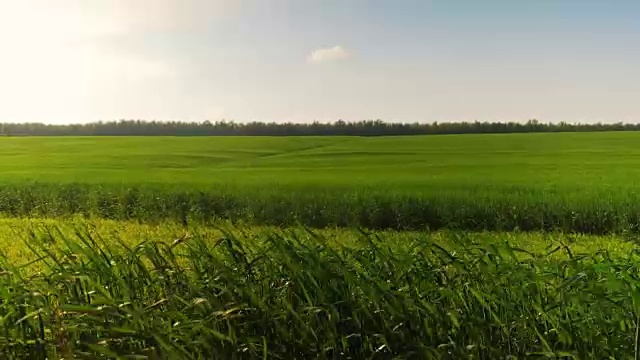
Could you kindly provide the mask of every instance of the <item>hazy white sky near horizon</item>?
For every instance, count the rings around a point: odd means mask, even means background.
[[[278,121],[318,121],[377,119],[392,121],[523,121],[534,117],[546,121],[595,122],[640,121],[640,1],[544,0],[532,1],[478,0],[0,0],[0,121],[84,122],[116,119]]]

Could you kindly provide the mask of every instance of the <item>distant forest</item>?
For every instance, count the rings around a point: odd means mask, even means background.
[[[543,123],[533,119],[524,123],[510,122],[506,123],[494,122],[410,123],[389,123],[378,120],[371,120],[355,122],[338,121],[331,123],[267,123],[259,122],[241,123],[224,121],[210,122],[195,122],[122,120],[116,121],[60,125],[36,123],[0,123],[0,136],[308,136],[312,135],[321,136],[371,136],[461,134],[496,133],[566,132],[627,131],[640,131],[640,124],[618,123],[607,124],[603,123],[590,124],[570,123]]]

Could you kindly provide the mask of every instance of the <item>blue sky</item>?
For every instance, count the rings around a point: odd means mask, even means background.
[[[524,121],[533,117],[545,121],[595,122],[640,121],[640,21],[640,2],[627,1],[559,0],[516,1],[482,0],[31,0],[1,0],[0,5],[0,46],[4,47],[0,63],[0,121],[82,122],[126,118],[177,120],[308,121],[379,119],[390,121]]]

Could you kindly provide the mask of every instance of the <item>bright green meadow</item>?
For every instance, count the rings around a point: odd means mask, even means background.
[[[259,187],[281,185],[357,188],[368,187],[382,188],[386,190],[431,192],[452,189],[520,187],[538,190],[552,188],[599,191],[612,187],[631,189],[637,185],[640,173],[640,134],[629,132],[601,133],[504,134],[391,137],[75,137],[12,137],[0,139],[0,159],[3,165],[0,181],[7,183],[34,181],[51,183],[136,184],[176,184],[205,189],[217,184]]]
[[[301,225],[320,228],[333,226],[400,229],[523,230],[560,230],[599,234],[638,230],[640,222],[640,197],[636,184],[640,176],[640,134],[629,132],[585,133],[459,135],[392,137],[10,137],[1,139],[0,212],[8,216],[61,217],[75,214],[112,219],[199,221],[228,220],[280,226]]]
[[[0,359],[517,359],[525,358],[640,359],[640,191],[640,134],[632,132],[356,137],[0,137]]]

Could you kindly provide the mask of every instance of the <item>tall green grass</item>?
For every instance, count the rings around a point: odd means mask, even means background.
[[[478,186],[467,188],[425,189],[422,193],[374,187],[356,189],[327,187],[245,187],[223,186],[213,187],[206,191],[192,190],[170,185],[118,186],[71,184],[31,184],[0,186],[0,214],[6,217],[66,217],[79,214],[92,218],[157,222],[168,220],[182,222],[210,223],[222,220],[253,224],[282,226],[301,225],[315,228],[336,227],[358,227],[376,229],[420,230],[435,229],[522,231],[559,231],[598,234],[636,232],[640,231],[640,196],[630,189],[618,188],[594,192],[531,188]]]
[[[358,241],[341,244],[305,230],[255,233],[235,229],[216,239],[182,237],[171,241],[145,241],[135,246],[107,242],[79,228],[75,236],[64,236],[52,229],[43,234],[35,234],[27,244],[35,256],[25,265],[4,259],[0,276],[0,357],[5,358],[117,358],[148,359],[353,358],[471,358],[488,359],[532,356],[588,358],[627,358],[640,355],[640,274],[637,267],[640,257],[636,252],[614,256],[606,252],[575,253],[570,241],[560,242],[544,251],[531,253],[503,243],[498,234],[491,242],[481,242],[465,233],[452,233],[446,244],[425,233],[400,241],[363,232]]]

